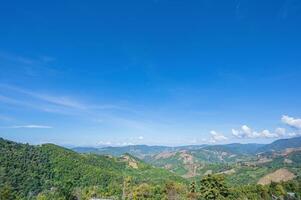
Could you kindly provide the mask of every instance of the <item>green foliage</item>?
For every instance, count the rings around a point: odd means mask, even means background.
[[[211,200],[224,199],[229,196],[230,192],[229,193],[229,189],[226,185],[224,181],[224,176],[220,175],[208,175],[204,177],[203,177],[200,182],[200,187],[199,191],[200,195],[200,199]]]
[[[6,184],[4,185],[2,185],[0,189],[0,200],[12,200],[16,198],[14,194],[13,193],[13,188],[10,186]]]
[[[282,185],[281,184],[272,182],[269,187],[269,189],[270,193],[274,195],[283,197],[285,194],[286,193]]]
[[[185,199],[187,195],[187,191],[186,186],[183,185],[179,183],[173,182],[168,182],[165,186],[164,191],[164,195],[162,199],[167,200]]]
[[[12,188],[13,192],[13,195],[23,197],[36,195],[48,186],[49,182],[53,175],[50,169],[50,161],[48,156],[42,153],[41,149],[26,144],[22,145],[0,139],[0,179],[0,188],[8,186]]]

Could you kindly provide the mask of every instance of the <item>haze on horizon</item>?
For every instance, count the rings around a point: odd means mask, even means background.
[[[212,0],[173,1],[169,0],[91,1],[87,2],[75,1],[13,1],[2,2],[0,13],[0,137],[16,141],[37,144],[49,142],[62,145],[89,146],[105,145],[109,146],[139,144],[176,146],[193,144],[248,143],[268,143],[276,139],[301,136],[301,112],[300,108],[301,90],[301,25],[301,2],[296,0],[232,1]]]

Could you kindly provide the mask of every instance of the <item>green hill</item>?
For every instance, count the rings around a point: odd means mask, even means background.
[[[258,149],[257,150],[258,153],[262,152],[273,151],[278,151],[285,150],[287,148],[296,148],[301,147],[301,137],[293,137],[295,138],[281,139],[277,140]]]
[[[55,191],[59,195],[65,196],[72,195],[77,192],[81,193],[86,189],[90,187],[97,187],[97,193],[105,197],[121,197],[125,177],[130,177],[132,184],[137,185],[141,183],[146,183],[152,185],[162,185],[169,181],[184,182],[184,180],[169,172],[163,169],[156,168],[149,165],[134,157],[126,159],[127,155],[117,158],[99,155],[89,154],[80,154],[62,147],[51,144],[46,144],[38,146],[33,146],[26,144],[22,144],[0,139],[0,188],[5,188],[11,192],[15,198],[32,198],[44,192],[48,192]]]

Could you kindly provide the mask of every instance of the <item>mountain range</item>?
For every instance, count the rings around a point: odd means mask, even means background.
[[[287,148],[293,148],[300,147],[301,141],[301,137],[293,137],[295,138],[284,139],[280,139],[268,144],[247,143],[249,144],[234,143],[221,145],[205,145],[207,144],[199,145],[177,146],[178,147],[160,146],[136,145],[132,145],[116,147],[111,146],[98,148],[96,147],[75,147],[70,149],[80,153],[94,153],[99,154],[119,156],[125,153],[129,153],[137,157],[143,158],[144,157],[153,155],[164,152],[171,152],[183,150],[196,150],[201,149],[227,152],[235,154],[241,154],[250,155],[262,152],[273,151],[279,151],[283,150]]]
[[[253,143],[247,144],[242,144],[238,143],[219,145],[203,145],[171,147],[165,146],[157,146],[137,145],[118,147],[89,148],[83,147],[74,148],[73,150],[82,153],[88,153],[104,155],[119,156],[128,153],[138,158],[151,165],[169,170],[171,172],[185,178],[194,178],[196,177],[214,173],[221,173],[232,174],[230,182],[235,183],[240,181],[247,183],[248,179],[247,174],[254,177],[250,179],[255,183],[265,174],[279,168],[286,167],[300,174],[298,169],[299,165],[298,155],[300,155],[301,137],[294,137],[296,138],[280,139],[268,144],[257,144]]]

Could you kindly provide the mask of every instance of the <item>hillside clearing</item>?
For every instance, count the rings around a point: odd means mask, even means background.
[[[268,174],[261,178],[260,179],[258,182],[258,184],[265,185],[272,183],[270,182],[275,182],[288,181],[294,179],[296,177],[295,174],[294,174],[288,170],[283,168],[282,168]]]

